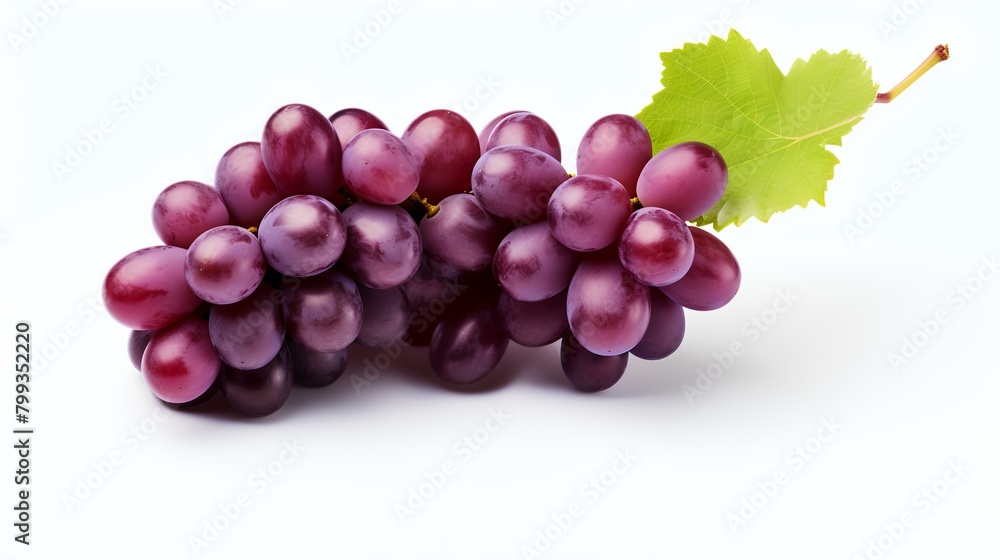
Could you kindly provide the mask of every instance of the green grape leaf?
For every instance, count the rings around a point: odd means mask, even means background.
[[[695,140],[719,149],[729,168],[729,182],[721,201],[695,221],[700,225],[711,224],[718,230],[730,224],[739,225],[754,217],[766,223],[773,214],[816,201],[823,206],[826,187],[839,160],[825,146],[841,144],[841,140],[873,105],[878,89],[867,63],[859,55],[845,51],[833,54],[820,49],[807,60],[798,59],[784,76],[767,50],[758,51],[751,42],[732,30],[727,39],[712,36],[707,43],[688,43],[682,48],[661,54],[664,66],[661,83],[664,87],[636,117],[649,128],[655,153],[676,143]]]

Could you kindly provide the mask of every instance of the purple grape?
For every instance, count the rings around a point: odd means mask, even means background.
[[[284,314],[288,333],[303,346],[318,352],[336,352],[347,347],[357,338],[362,326],[363,310],[362,301],[356,284],[345,274],[336,269],[332,269],[318,275],[306,278],[286,278],[282,289]]]
[[[536,149],[546,153],[557,161],[561,161],[561,151],[559,142],[555,131],[546,121],[534,114],[527,112],[511,114],[497,123],[490,136],[487,145],[487,150],[500,146],[522,146]]]
[[[280,304],[281,298],[280,291],[263,281],[250,296],[238,302],[228,305],[216,305],[212,307],[209,318],[209,329],[212,343],[223,362],[232,367],[246,370],[260,368],[272,360],[282,347],[285,335],[285,325]]]
[[[106,309],[118,322],[132,329],[141,330],[155,330],[173,323],[195,311],[203,303],[185,281],[184,265],[187,250],[170,246],[158,246],[139,250],[126,255],[111,268],[104,281],[102,294]]]
[[[551,234],[547,223],[539,222],[516,229],[510,232],[499,245],[494,259],[493,270],[495,278],[510,296],[521,301],[534,302],[551,298],[568,287],[576,269],[579,259],[578,255],[558,242]]]
[[[581,262],[570,283],[567,301],[567,311],[570,327],[574,335],[585,348],[596,354],[610,356],[626,353],[642,339],[650,320],[650,297],[649,288],[639,282],[624,269],[615,254],[590,254]]]
[[[477,135],[471,124],[459,114],[448,110],[433,110],[423,114],[413,121],[401,137],[419,163],[419,180],[418,193],[434,205],[446,197],[469,190],[472,171],[481,154]]]
[[[691,266],[695,254],[694,241],[687,225],[673,213],[661,208],[649,207],[638,210],[629,217],[618,243],[618,255],[624,267],[641,282],[649,286],[663,286],[675,282],[685,275]]]
[[[167,245],[183,248],[188,248],[194,239],[209,229],[230,223],[229,213],[219,193],[209,185],[193,181],[183,181],[168,186],[157,198],[154,204],[152,215],[154,229],[159,237]]]
[[[284,405],[290,395],[293,383],[292,363],[287,349],[283,348],[273,359],[261,367],[249,370],[243,370],[225,366],[222,372],[222,391],[229,405],[238,412],[251,417],[262,417],[274,413]]]
[[[279,191],[285,196],[300,194],[309,194],[325,197],[333,195],[342,184],[341,165],[341,147],[337,134],[329,120],[313,108],[300,104],[291,104],[278,109],[265,124],[261,145],[263,163]]]
[[[605,355],[594,354],[581,345],[571,332],[564,336],[561,346],[560,359],[563,372],[572,384],[578,389],[585,392],[596,392],[606,390],[618,382],[626,370],[629,354]]]
[[[423,258],[416,274],[402,286],[408,300],[411,313],[405,339],[409,345],[421,347],[428,345],[435,327],[448,310],[469,287],[464,278],[448,278],[442,274],[438,265],[433,265],[431,259]]]
[[[646,360],[658,360],[673,354],[681,345],[685,332],[685,320],[683,308],[660,291],[661,290],[650,290],[651,302],[651,312],[649,325],[642,339],[630,352],[636,357]]]
[[[343,212],[347,233],[347,244],[341,261],[356,281],[370,288],[385,289],[402,285],[414,275],[420,265],[422,247],[419,229],[411,217],[398,206],[385,206],[358,201]]]
[[[141,371],[148,386],[154,395],[165,402],[178,404],[192,402],[212,387],[220,370],[221,362],[211,343],[207,322],[193,315],[160,330],[151,338],[142,358]]]
[[[377,129],[388,130],[387,125],[380,119],[371,113],[362,109],[356,108],[345,108],[331,115],[328,120],[331,122],[337,134],[341,147],[346,146],[355,135],[364,130],[371,129]]]
[[[423,249],[426,254],[462,270],[475,271],[487,268],[492,262],[494,254],[499,244],[509,230],[508,226],[487,212],[473,195],[463,193],[449,196],[439,202],[439,212],[433,216],[425,216],[420,223],[420,232],[422,237]]]
[[[519,113],[527,113],[527,111],[519,110],[506,112],[494,118],[485,126],[481,130],[478,136],[478,140],[480,147],[480,152],[484,153],[488,150],[487,146],[491,135],[499,122],[512,115]]]
[[[612,114],[597,120],[586,132],[580,144],[577,155],[577,170],[579,174],[591,174],[614,178],[625,188],[630,197],[635,197],[638,178],[644,167],[652,156],[652,144],[649,132],[643,124],[632,116],[621,114]]]
[[[267,266],[257,238],[246,229],[236,226],[221,226],[206,231],[193,242],[188,250],[184,270],[187,283],[198,297],[210,303],[226,305],[242,300],[255,290],[263,279]]]
[[[313,388],[323,387],[331,384],[343,374],[348,364],[348,349],[332,352],[318,352],[305,347],[299,344],[291,337],[287,337],[286,343],[292,362],[293,381],[301,385]]]
[[[690,227],[695,249],[693,263],[685,276],[676,282],[660,288],[663,293],[682,306],[689,309],[703,311],[718,309],[733,299],[737,292],[741,281],[741,273],[738,263],[729,248],[719,239],[708,231],[698,228]]]
[[[428,256],[427,261],[428,265],[432,270],[435,275],[447,281],[457,282],[467,286],[471,286],[481,284],[484,279],[493,285],[491,271],[484,269],[477,271],[470,271],[461,269],[434,257]]]
[[[224,154],[216,168],[216,187],[227,208],[233,224],[246,228],[257,227],[268,210],[284,198],[268,174],[263,162],[260,142],[244,142],[233,147]]]
[[[504,293],[500,295],[497,305],[497,312],[505,331],[514,342],[527,347],[539,347],[546,346],[562,338],[569,328],[566,309],[567,293],[564,291],[550,298],[536,302],[523,302],[515,299]]]
[[[644,207],[657,207],[669,210],[685,221],[693,220],[708,211],[723,196],[728,180],[727,165],[719,152],[712,147],[699,142],[685,142],[666,149],[655,155],[644,167],[637,181],[637,195]]]
[[[356,343],[368,347],[381,347],[396,342],[406,333],[410,317],[410,308],[405,293],[401,287],[380,290],[359,286],[358,288],[362,302],[363,312],[362,328],[357,337]]]
[[[442,295],[448,288],[446,279],[439,275],[430,263],[430,259],[423,257],[417,271],[413,277],[401,286],[413,311],[434,300],[442,300]],[[451,290],[455,292],[450,298],[453,303],[465,288],[461,285],[460,289]]]
[[[477,298],[452,310],[435,328],[430,344],[430,360],[433,371],[443,380],[457,384],[470,384],[480,380],[490,373],[497,365],[507,349],[509,340],[501,325],[494,308],[494,301],[484,300]]]
[[[608,246],[617,239],[632,211],[632,206],[630,198],[624,187],[614,179],[592,175],[579,175],[569,179],[556,188],[548,202],[548,222],[552,235],[565,246],[576,251],[588,252],[598,250]]]
[[[327,200],[311,195],[296,195],[283,200],[273,207],[262,220],[258,234],[261,247],[268,264],[283,275],[303,277],[317,274],[331,267],[342,255],[346,242],[346,226],[339,210]]]
[[[376,129],[367,129],[354,136],[344,149],[342,162],[344,178],[351,191],[362,200],[377,204],[394,205],[405,201],[417,188],[420,178],[420,163],[404,142],[386,130]]]
[[[130,360],[136,369],[141,372],[141,362],[144,351],[152,337],[158,330],[132,330],[128,340],[128,351]]]
[[[208,402],[220,392],[222,383],[222,375],[220,370],[211,386],[199,396],[189,401],[181,403],[172,403],[158,399],[162,403],[171,408],[181,410],[197,406]],[[220,368],[225,366],[223,364]]]
[[[549,155],[536,149],[518,146],[501,146],[490,150],[481,156],[474,169],[472,177],[472,190],[484,208],[496,216],[522,223],[529,223],[544,219],[549,198],[554,190],[567,179],[568,175],[560,163]]]

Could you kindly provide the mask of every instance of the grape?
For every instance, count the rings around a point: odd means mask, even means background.
[[[642,339],[650,320],[650,299],[649,288],[640,283],[624,269],[618,259],[612,254],[593,254],[584,258],[572,278],[567,299],[567,311],[570,327],[574,335],[585,348],[596,354],[608,356],[626,353]]]
[[[523,302],[515,299],[504,293],[500,295],[497,305],[497,312],[505,331],[514,342],[527,347],[542,347],[562,338],[569,328],[566,310],[567,292],[563,291],[553,297],[536,302]]]
[[[658,360],[673,354],[680,346],[685,333],[685,321],[683,308],[665,295],[659,290],[650,290],[651,302],[651,313],[649,325],[642,339],[630,352],[638,358],[646,360]]]
[[[408,344],[421,347],[429,345],[434,329],[448,309],[469,286],[461,279],[446,278],[441,274],[439,266],[432,265],[431,259],[423,258],[416,274],[402,286],[408,300],[411,313],[407,333],[404,339]]]
[[[548,123],[538,116],[528,112],[523,112],[510,115],[497,123],[490,136],[487,145],[487,150],[500,146],[510,145],[534,148],[546,153],[557,161],[561,161],[561,149],[556,133]]]
[[[686,332],[684,309],[715,309],[733,298],[740,284],[740,266],[716,236],[685,224],[709,211],[723,196],[729,173],[719,151],[698,142],[684,142],[653,156],[650,133],[633,117],[616,113],[597,120],[587,130],[576,153],[579,175],[571,176],[562,165],[560,142],[550,124],[531,112],[514,110],[495,117],[479,133],[457,112],[440,109],[422,113],[397,138],[377,116],[358,108],[341,109],[327,118],[306,105],[289,104],[273,112],[263,129],[262,141],[236,144],[223,155],[216,168],[215,187],[191,180],[172,184],[160,193],[153,206],[153,229],[167,245],[135,251],[116,263],[105,278],[103,296],[110,314],[131,328],[127,352],[159,400],[184,406],[207,401],[218,390],[236,411],[252,416],[270,415],[286,403],[294,383],[314,388],[329,385],[346,372],[350,344],[387,349],[429,345],[430,366],[438,377],[453,384],[474,384],[496,368],[511,341],[534,348],[562,340],[560,365],[570,382],[582,391],[606,390],[622,377],[630,356],[656,360],[676,352]]]
[[[547,203],[553,191],[569,177],[559,162],[547,154],[536,149],[518,146],[501,146],[490,150],[481,157],[474,168],[472,178],[472,190],[484,208],[496,216],[524,223],[534,222],[545,218]]]
[[[571,383],[578,389],[585,392],[596,392],[608,389],[620,380],[624,373],[628,362],[628,353],[613,355],[599,355],[591,352],[581,345],[572,333],[567,333],[563,338],[561,346],[560,361],[564,373]]]
[[[213,227],[229,224],[230,219],[228,211],[218,192],[209,185],[193,181],[182,181],[168,186],[157,198],[154,204],[152,215],[153,226],[157,234],[165,244],[187,249],[193,241],[202,233]]]
[[[637,194],[643,206],[663,208],[669,210],[685,221],[693,220],[707,211],[723,196],[728,180],[727,165],[719,152],[710,146],[699,142],[685,142],[666,149],[654,156],[644,167],[637,181]]]
[[[415,275],[401,286],[413,311],[435,300],[441,300],[448,288],[446,279],[439,275],[430,263],[430,259],[423,257]],[[450,301],[455,301],[462,290],[458,288]]]
[[[335,352],[345,348],[356,339],[361,329],[363,313],[362,301],[356,284],[345,274],[335,268],[308,278],[286,278],[282,293],[284,297],[283,308],[288,333],[303,346],[318,352]]]
[[[136,369],[141,371],[141,362],[144,351],[152,337],[158,331],[154,330],[133,330],[130,334],[128,342],[128,351],[130,360]]]
[[[197,406],[208,402],[220,392],[222,383],[222,379],[221,368],[220,370],[211,386],[199,396],[189,401],[181,403],[170,403],[161,399],[158,400],[171,408],[178,409],[184,409]]]
[[[493,301],[477,299],[456,308],[442,319],[435,329],[430,344],[430,360],[432,368],[437,375],[446,381],[457,384],[470,384],[482,379],[496,367],[508,347],[509,339],[501,326],[495,310]]]
[[[406,295],[401,287],[380,290],[359,286],[358,288],[362,302],[363,312],[362,328],[357,337],[356,343],[368,347],[381,347],[398,341],[405,333],[409,324],[410,310]]]
[[[216,305],[212,307],[209,317],[209,329],[212,343],[222,361],[231,367],[248,370],[262,367],[272,360],[282,347],[285,334],[285,326],[280,304],[280,291],[263,281],[254,292],[244,300],[228,305]]]
[[[401,137],[419,163],[419,185],[416,190],[433,205],[450,195],[460,193],[468,189],[472,171],[481,154],[477,135],[471,124],[459,114],[448,110],[434,110],[423,114],[413,121]]]
[[[475,284],[480,284],[482,280],[493,280],[491,271],[485,269],[477,271],[470,271],[461,269],[454,266],[437,258],[429,257],[426,261],[434,274],[447,282],[455,282],[467,286]]]
[[[192,291],[202,299],[214,304],[230,304],[241,300],[253,292],[262,281],[267,267],[260,245],[256,237],[247,230],[237,226],[220,226],[204,232],[192,243],[187,253],[184,270],[186,280]]]
[[[614,114],[603,117],[595,122],[586,132],[580,144],[577,155],[577,170],[579,174],[591,174],[613,178],[620,182],[631,198],[636,196],[636,187],[639,175],[652,156],[652,145],[649,132],[643,124],[632,116],[621,114]]]
[[[630,198],[624,187],[614,179],[592,175],[579,175],[569,179],[556,188],[548,202],[548,222],[552,235],[565,246],[573,250],[586,252],[598,250],[608,246],[617,239],[632,211],[632,206]]]
[[[693,262],[687,274],[677,282],[660,288],[663,293],[682,306],[693,310],[706,311],[720,308],[733,299],[737,292],[741,281],[741,272],[735,257],[724,243],[708,231],[690,226],[695,248]]]
[[[331,384],[339,378],[346,369],[348,362],[348,349],[332,352],[318,352],[305,347],[299,344],[291,337],[287,337],[286,343],[292,362],[293,381],[301,385],[314,388],[323,387]]]
[[[266,212],[284,198],[268,174],[263,162],[260,143],[256,142],[244,142],[233,147],[225,153],[218,164],[216,171],[216,187],[227,208],[233,224],[246,228],[258,226]]]
[[[140,330],[160,329],[195,311],[203,303],[189,287],[185,279],[184,268],[186,250],[169,246],[158,246],[142,249],[131,253],[120,260],[111,268],[104,281],[102,295],[107,310],[117,321],[130,328]]]
[[[158,398],[169,403],[177,404],[190,402],[202,395],[213,385],[220,370],[221,362],[211,343],[207,322],[197,317],[190,316],[160,330],[151,338],[142,358],[141,371],[151,392]]]
[[[345,181],[352,192],[360,199],[377,204],[394,205],[403,202],[416,190],[420,177],[420,163],[404,142],[387,131],[379,129],[368,129],[358,133],[344,148],[342,166]]]
[[[641,282],[649,286],[663,286],[677,281],[687,273],[694,258],[695,251],[692,236],[686,224],[672,212],[661,208],[649,207],[638,210],[629,217],[618,243],[618,255],[624,267]]]
[[[345,146],[355,135],[363,130],[372,129],[379,129],[388,130],[387,125],[380,119],[371,113],[362,109],[354,108],[348,108],[338,111],[327,119],[331,122],[337,134],[339,141],[341,147]]]
[[[341,147],[337,134],[329,120],[313,108],[300,104],[291,104],[278,109],[268,120],[264,129],[261,145],[263,163],[279,191],[285,196],[300,194],[311,194],[324,197],[333,195],[342,184],[341,165]]]
[[[490,265],[497,247],[510,228],[484,210],[474,195],[462,193],[449,196],[439,203],[440,210],[433,216],[425,216],[419,224],[424,253],[445,262],[459,269],[470,271],[482,270]]]
[[[396,206],[383,206],[359,201],[346,209],[343,214],[347,231],[347,242],[341,262],[358,282],[371,288],[384,289],[399,286],[411,278],[419,268],[422,249],[420,234],[417,225],[405,211]]]
[[[516,229],[510,232],[499,245],[494,259],[493,272],[498,282],[509,295],[521,301],[532,302],[547,299],[566,289],[569,285],[579,260],[578,255],[560,244],[551,234],[547,223],[539,222]]]
[[[276,356],[262,367],[249,370],[243,370],[225,366],[222,372],[222,390],[227,401],[233,409],[247,416],[260,417],[269,415],[280,409],[286,402],[291,392],[293,381],[292,363],[287,349],[283,348]]]
[[[479,132],[478,139],[481,153],[488,151],[487,145],[491,135],[498,123],[508,117],[517,113],[527,113],[527,111],[519,110],[506,112],[494,118]]]
[[[265,215],[259,229],[258,236],[263,253],[269,265],[284,275],[301,277],[315,275],[331,267],[342,255],[346,242],[346,226],[339,210],[327,200],[311,195],[297,195],[285,199],[277,204]]]

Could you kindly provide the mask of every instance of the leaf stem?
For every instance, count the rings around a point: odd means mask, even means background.
[[[948,46],[943,44],[937,46],[927,59],[896,86],[888,91],[883,93],[879,93],[876,98],[876,103],[888,103],[897,97],[935,65],[948,59],[950,55]]]

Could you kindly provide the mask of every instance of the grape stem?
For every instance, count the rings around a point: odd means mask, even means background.
[[[357,201],[349,190],[345,186],[338,189],[338,193],[345,199],[347,205],[349,206]]]
[[[875,103],[888,103],[897,97],[935,65],[946,60],[950,57],[949,49],[947,45],[942,44],[937,46],[928,58],[896,86],[888,91],[877,95]]]
[[[432,217],[437,214],[440,209],[439,206],[429,203],[427,199],[422,197],[416,192],[414,192],[410,195],[409,200],[423,207],[426,212],[427,217]]]

